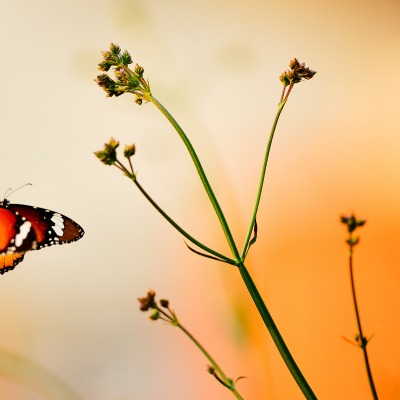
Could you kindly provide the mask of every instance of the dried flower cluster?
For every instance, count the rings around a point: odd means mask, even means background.
[[[316,73],[316,71],[312,71],[307,67],[305,67],[305,63],[301,63],[295,58],[290,61],[289,65],[290,69],[285,71],[281,74],[280,79],[284,86],[288,86],[292,84],[298,83],[304,80],[308,80],[312,78]]]
[[[105,165],[114,165],[122,171],[125,175],[134,180],[136,179],[136,174],[134,170],[132,165],[131,158],[136,152],[136,148],[135,144],[130,144],[125,146],[124,151],[124,157],[128,160],[129,168],[128,168],[119,161],[118,158],[116,149],[118,148],[120,143],[116,139],[110,138],[109,142],[104,144],[104,148],[94,153],[97,158]]]
[[[361,219],[357,219],[352,213],[352,215],[342,216],[340,217],[340,221],[347,226],[348,234],[349,232],[349,237],[346,241],[346,242],[350,247],[350,249],[359,243],[359,238],[358,236],[354,236],[352,235],[355,230],[359,227],[365,225],[366,221],[366,220]]]
[[[117,97],[125,93],[133,93],[136,97],[135,102],[140,105],[144,101],[146,101],[151,94],[149,82],[143,78],[144,68],[136,64],[133,70],[128,67],[132,62],[131,55],[126,50],[121,53],[121,49],[118,45],[111,43],[109,51],[102,51],[103,60],[98,65],[99,70],[107,72],[112,68],[114,69],[115,79],[112,79],[108,74],[102,74],[96,77],[95,82],[107,93],[107,97],[117,96]]]
[[[150,316],[150,320],[156,320],[160,319],[172,325],[177,326],[179,323],[175,313],[169,308],[169,300],[165,299],[160,299],[159,306],[155,298],[156,294],[153,290],[149,290],[146,296],[138,299],[140,306],[140,310],[144,312],[149,310],[153,310],[153,312]]]

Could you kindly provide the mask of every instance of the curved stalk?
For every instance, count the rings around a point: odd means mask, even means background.
[[[202,182],[219,219],[226,238],[240,272],[241,276],[273,340],[284,361],[293,377],[307,400],[318,400],[301,372],[284,341],[261,296],[243,262],[243,259],[239,253],[223,213],[209,183],[196,153],[188,138],[180,126],[172,116],[155,98],[150,95],[148,99],[160,110],[173,126],[183,141],[194,163]],[[272,142],[273,137],[279,117],[287,100],[287,96],[280,104],[274,122],[269,141],[267,153],[264,162],[263,171],[253,215],[246,246],[244,249],[245,254],[253,229],[260,200],[268,157]]]
[[[200,248],[218,258],[222,261],[226,262],[230,264],[235,264],[235,261],[225,256],[203,244],[196,239],[188,233],[182,228],[166,213],[158,205],[150,196],[139,183],[136,179],[132,179],[134,183],[143,195],[160,214],[177,230],[186,238],[191,242]]]
[[[257,215],[262,193],[268,161],[273,139],[277,124],[281,113],[286,103],[287,98],[279,104],[277,113],[274,120],[271,130],[268,142],[263,164],[260,178],[259,182],[259,186],[257,194],[254,208],[252,216],[246,238],[244,243],[241,257],[244,260],[246,256],[248,249]]]
[[[137,181],[132,170],[132,174],[128,173],[139,189],[156,209],[184,236],[204,250],[226,262],[232,263],[237,266],[244,282],[267,328],[285,363],[307,400],[316,400],[316,397],[301,372],[290,353],[261,296],[244,264],[244,259],[251,243],[251,236],[254,228],[262,191],[270,151],[275,130],[281,113],[294,84],[306,79],[311,79],[315,72],[305,67],[304,63],[300,64],[296,58],[289,63],[290,70],[283,73],[280,78],[284,86],[281,99],[270,135],[264,160],[260,181],[250,225],[241,256],[237,247],[223,212],[207,178],[199,159],[191,143],[183,130],[177,122],[158,100],[152,96],[148,82],[143,77],[143,68],[137,65],[133,71],[126,66],[132,61],[128,52],[121,55],[118,46],[111,44],[109,52],[103,52],[104,61],[98,65],[102,71],[108,71],[111,65],[115,68],[117,80],[113,81],[105,74],[98,76],[96,82],[106,91],[108,96],[118,96],[125,92],[130,92],[136,94],[136,101],[139,105],[144,101],[151,101],[172,125],[185,145],[190,155],[211,203],[216,213],[232,253],[233,259],[223,256],[197,241],[172,220],[147,194]],[[98,156],[110,166],[108,152],[101,152]],[[225,382],[230,382],[217,365],[216,369]],[[111,150],[111,156],[119,143],[112,143]],[[212,360],[206,351],[198,346],[208,358]],[[285,89],[289,85],[288,91]]]
[[[138,300],[143,304],[140,310],[147,311],[148,308],[153,308],[157,313],[155,319],[160,319],[180,329],[195,345],[207,359],[211,366],[208,370],[220,383],[231,391],[238,400],[243,400],[242,396],[238,392],[235,387],[235,382],[228,378],[222,369],[211,355],[191,333],[180,323],[176,314],[169,306],[169,301],[164,299],[164,305],[160,302],[161,307],[156,303],[154,301],[155,292],[149,292],[147,297]],[[145,304],[149,304],[149,307],[143,308]],[[150,299],[152,303],[146,303]]]
[[[378,397],[373,378],[371,370],[367,351],[367,347],[368,341],[363,334],[362,326],[361,325],[361,321],[356,295],[354,278],[353,267],[353,247],[354,246],[350,245],[349,260],[349,269],[351,285],[352,294],[353,302],[355,310],[357,325],[359,334],[359,338],[358,342],[363,352],[364,361],[365,365],[372,396],[374,400],[378,400]],[[351,239],[351,233],[350,236]]]
[[[236,390],[234,385],[231,381],[225,374],[223,371],[212,357],[206,350],[189,331],[178,322],[176,326],[180,328],[190,339],[203,354],[214,368],[222,382],[222,384],[230,390],[238,400],[243,400],[240,394]]]
[[[224,233],[233,255],[234,255],[235,259],[239,260],[240,256],[231,232],[225,217],[216,197],[207,178],[203,168],[197,155],[189,139],[175,119],[172,116],[163,106],[160,102],[150,94],[147,99],[152,102],[167,119],[172,125],[184,143],[192,159],[201,180],[219,220]]]

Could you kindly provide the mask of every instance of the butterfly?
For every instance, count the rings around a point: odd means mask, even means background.
[[[60,213],[46,209],[27,205],[17,204],[12,204],[9,200],[5,199],[0,202],[0,275],[14,269],[16,265],[23,261],[26,251],[36,250],[53,245],[73,242],[78,240],[84,235],[84,231],[80,225],[68,217]]]

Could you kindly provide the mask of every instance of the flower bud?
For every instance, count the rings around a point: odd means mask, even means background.
[[[130,144],[132,145],[126,145],[124,151],[124,155],[126,158],[130,158],[131,157],[135,154],[136,150],[135,144]]]

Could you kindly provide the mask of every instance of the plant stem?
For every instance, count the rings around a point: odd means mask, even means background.
[[[281,335],[261,296],[244,264],[239,262],[238,266],[240,273],[247,288],[275,344],[287,367],[307,400],[316,400],[317,398],[297,365]]]
[[[134,183],[143,195],[160,214],[176,229],[186,238],[191,242],[200,248],[222,260],[230,264],[235,264],[235,261],[221,254],[201,243],[188,233],[182,228],[166,213],[158,205],[150,196],[139,183],[136,179],[132,179]]]
[[[177,122],[158,100],[151,95],[148,95],[148,100],[152,102],[170,122],[184,143],[192,159],[196,169],[205,189],[215,211],[219,220],[232,253],[237,260],[240,259],[240,255],[236,246],[231,232],[225,217],[216,197],[207,178],[199,159],[191,143],[184,131]]]
[[[234,394],[237,399],[242,400],[244,399],[241,396],[237,391],[234,385],[230,379],[225,375],[223,371],[209,353],[205,349],[189,331],[183,326],[179,322],[175,325],[180,328],[192,341],[208,360],[210,364],[214,367],[219,376],[222,380],[224,385]]]
[[[368,357],[367,348],[368,340],[364,337],[362,329],[361,322],[357,300],[356,295],[354,278],[353,267],[353,247],[354,246],[350,245],[349,260],[349,268],[351,285],[352,295],[355,311],[358,329],[359,335],[359,344],[363,352],[364,360],[366,368],[369,383],[373,399],[378,400],[378,397],[374,383]]]
[[[305,379],[293,358],[281,335],[252,279],[243,262],[243,258],[239,253],[229,227],[223,213],[210,185],[196,153],[188,138],[180,126],[168,111],[151,95],[147,98],[160,110],[173,126],[183,141],[194,163],[201,180],[217,215],[234,258],[247,288],[273,340],[289,370],[307,400],[318,400]],[[266,167],[273,137],[279,117],[287,100],[287,96],[279,105],[278,111],[274,121],[268,145],[255,207],[249,232],[246,240],[247,244],[244,248],[243,254],[246,254],[248,244],[252,233],[261,196]]]
[[[261,198],[261,196],[265,179],[266,170],[272,143],[277,124],[281,113],[286,103],[287,98],[286,100],[279,103],[278,110],[273,123],[270,134],[265,155],[259,182],[259,186],[257,194],[254,208],[250,224],[246,238],[243,247],[242,254],[241,258],[244,260],[246,255],[256,219]]]

